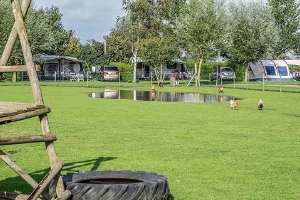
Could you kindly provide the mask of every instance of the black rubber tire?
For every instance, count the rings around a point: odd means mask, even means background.
[[[77,200],[146,200],[167,200],[169,196],[169,187],[167,178],[165,176],[154,173],[149,173],[142,171],[137,172],[129,171],[93,171],[89,172],[81,172],[72,174],[68,174],[62,177],[66,186],[66,189],[70,191],[72,195],[70,199]]]

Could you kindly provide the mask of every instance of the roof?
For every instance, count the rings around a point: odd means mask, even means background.
[[[287,64],[292,65],[300,65],[300,60],[285,60]]]
[[[44,62],[56,60],[67,60],[75,62],[82,63],[85,61],[81,60],[80,60],[76,58],[68,56],[64,56],[50,55],[42,55],[44,56],[40,56],[36,58],[36,61],[41,63]]]
[[[183,61],[178,58],[176,59],[171,60],[175,63],[183,63]],[[139,57],[137,57],[136,60],[137,63],[142,62],[144,61]],[[132,62],[130,63],[134,63],[134,58],[132,57],[130,61]]]

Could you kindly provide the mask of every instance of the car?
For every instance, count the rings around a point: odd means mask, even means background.
[[[120,75],[120,73],[118,67],[114,66],[101,66],[100,69],[99,76],[99,80],[102,81],[119,81]]]
[[[220,67],[218,72],[218,76],[217,74],[217,71],[214,71],[210,76],[210,80],[212,81],[217,79],[217,75],[218,77],[218,80],[235,80],[236,78],[236,77],[235,73],[233,69],[229,67]]]
[[[181,79],[182,78],[182,74],[183,73],[179,72],[179,70],[173,70],[171,76],[175,77],[175,79]]]

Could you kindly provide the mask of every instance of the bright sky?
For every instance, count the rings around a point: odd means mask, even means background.
[[[115,27],[116,20],[118,16],[122,17],[126,14],[122,7],[122,0],[62,0],[34,0],[35,4],[38,8],[42,7],[44,8],[49,7],[49,8],[53,5],[59,8],[59,12],[63,14],[62,21],[63,25],[66,30],[75,30],[75,37],[80,38],[81,43],[84,44],[90,39],[94,39],[98,41],[104,41],[103,36],[109,34],[111,28]],[[266,3],[269,0],[226,0],[235,2],[244,1],[254,1]],[[297,3],[300,3],[300,0],[296,0]]]
[[[119,15],[121,17],[125,15],[125,12],[122,8],[122,0],[63,0],[34,0],[35,4],[38,8],[42,7],[44,8],[54,6],[59,8],[59,12],[63,14],[62,21],[63,25],[66,30],[75,30],[75,37],[80,38],[81,43],[84,44],[90,39],[94,39],[98,41],[104,41],[103,36],[109,34],[111,28],[115,27],[116,20]]]

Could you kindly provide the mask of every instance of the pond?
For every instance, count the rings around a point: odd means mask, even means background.
[[[92,93],[88,95],[93,98],[119,99],[128,99],[146,101],[154,101],[177,102],[187,102],[202,103],[217,102],[221,102],[233,100],[237,99],[231,96],[217,95],[211,94],[189,93],[168,92],[148,91],[140,91],[132,90],[134,91],[126,90],[106,90],[103,92]]]

